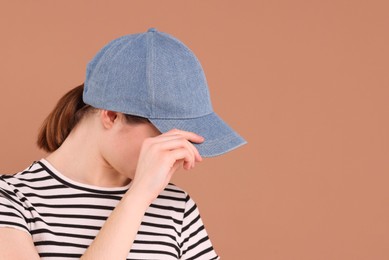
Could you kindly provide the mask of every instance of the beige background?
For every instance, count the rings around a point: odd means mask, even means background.
[[[37,132],[42,121],[63,94],[84,80],[85,65],[101,47],[114,38],[130,33],[145,32],[150,26],[169,33],[183,41],[196,53],[206,73],[215,110],[235,129],[248,140],[249,144],[226,155],[207,160],[191,173],[181,172],[174,177],[174,182],[188,191],[198,204],[204,221],[215,248],[224,260],[249,259],[305,259],[326,260],[389,259],[389,191],[388,187],[389,125],[389,73],[389,6],[386,1],[286,1],[241,1],[212,0],[208,1],[55,1],[1,1],[0,12],[0,88],[1,133],[0,138],[0,173],[14,173],[45,155],[34,146]]]

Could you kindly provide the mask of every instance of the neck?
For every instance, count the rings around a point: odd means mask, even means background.
[[[79,124],[70,134],[59,148],[45,158],[49,162],[62,174],[75,181],[85,184],[102,187],[121,187],[127,185],[131,180],[119,173],[108,164],[98,151],[98,136],[93,135],[85,124]]]

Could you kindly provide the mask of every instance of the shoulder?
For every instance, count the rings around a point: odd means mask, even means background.
[[[33,178],[31,174],[32,172],[36,171],[36,166],[32,165],[23,171],[10,175],[0,175],[0,227],[10,227],[29,232],[30,228],[28,220],[31,218],[30,205],[28,201],[28,198],[24,195],[23,188],[33,183]]]
[[[38,190],[42,190],[48,181],[49,183],[52,178],[42,166],[42,165],[37,162],[33,162],[30,166],[26,168],[22,171],[12,174],[8,174],[0,175],[0,195],[5,198],[9,199],[13,198],[15,201],[18,200],[25,203],[27,199],[24,194],[29,194]]]
[[[172,183],[169,183],[165,188],[153,202],[152,201],[151,208],[165,209],[163,210],[173,211],[177,213],[183,214],[186,210],[188,203],[191,204],[192,200],[193,201],[189,194],[183,189]]]
[[[22,171],[12,174],[6,174],[0,175],[0,195],[4,198],[14,201],[20,200],[23,196],[21,191],[25,186],[30,185],[34,182],[34,178],[37,177],[33,174],[42,168],[34,162],[30,166],[26,168]]]
[[[188,196],[188,194],[185,190],[178,186],[172,183],[168,183],[168,184],[165,188],[161,193],[161,195],[174,195],[178,197],[184,197]]]
[[[22,183],[30,183],[35,181],[38,177],[42,177],[42,175],[47,175],[47,173],[40,164],[36,161],[34,161],[31,165],[23,170],[13,174],[6,174],[0,175],[0,187],[5,188],[7,187],[16,185],[17,186],[21,184]]]
[[[188,192],[182,188],[170,182],[160,194],[158,197],[161,198],[168,198],[172,199],[176,201],[181,201],[185,203],[185,204],[189,202],[194,202],[192,198]]]

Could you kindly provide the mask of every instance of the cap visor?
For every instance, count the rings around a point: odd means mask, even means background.
[[[247,143],[246,141],[224,122],[217,114],[214,112],[205,116],[191,119],[149,119],[157,129],[163,133],[175,128],[181,130],[193,132],[205,138],[204,143],[193,143],[202,157],[212,157],[224,154]]]

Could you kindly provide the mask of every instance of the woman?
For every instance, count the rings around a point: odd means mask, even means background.
[[[0,177],[0,259],[214,259],[219,259],[211,244],[195,203],[187,193],[169,182],[172,176],[181,166],[188,171],[205,157],[220,155],[244,144],[245,140],[225,124],[213,111],[203,70],[195,55],[181,41],[152,27],[147,32],[124,36],[110,42],[88,63],[85,82],[65,95],[45,121],[38,136],[38,146],[50,153],[47,157],[35,162],[22,172]]]

